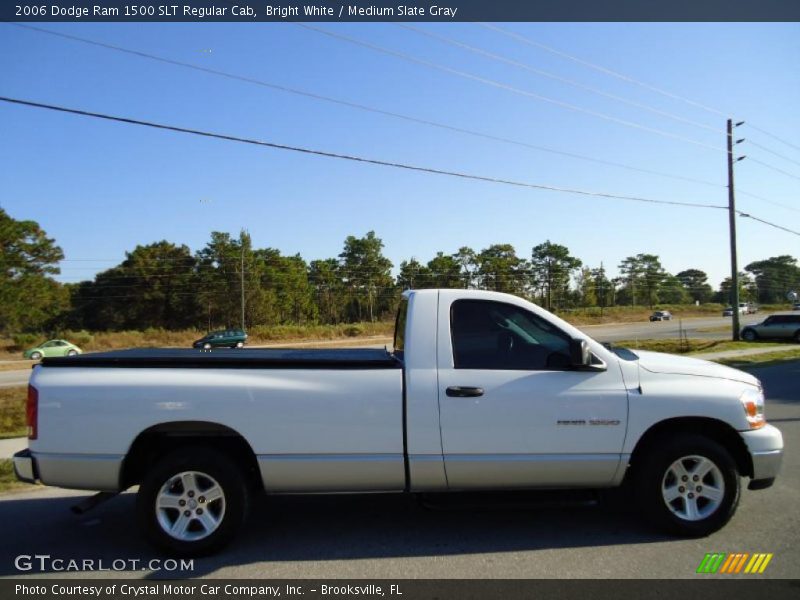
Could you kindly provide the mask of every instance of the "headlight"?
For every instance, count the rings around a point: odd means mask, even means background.
[[[764,412],[765,397],[762,389],[749,389],[742,393],[740,397],[745,413],[747,421],[752,429],[756,429],[764,426],[766,422]]]

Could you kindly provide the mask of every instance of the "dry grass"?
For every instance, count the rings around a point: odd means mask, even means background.
[[[248,345],[258,345],[279,342],[297,342],[327,340],[352,340],[360,338],[383,337],[392,336],[394,329],[394,321],[372,322],[331,325],[308,325],[254,326],[248,330]],[[193,342],[203,336],[207,332],[195,330],[178,330],[148,329],[143,331],[90,332],[66,332],[63,337],[81,347],[83,351],[90,352],[129,348],[152,347],[190,347]],[[21,358],[22,350],[10,339],[0,339],[0,360],[16,360]],[[33,363],[21,362],[8,368],[0,364],[0,370],[25,368]]]
[[[25,410],[27,386],[17,386],[15,387],[0,388],[0,438],[4,438],[19,437],[27,435],[27,431]]]
[[[682,341],[674,338],[666,339],[628,340],[613,342],[614,346],[675,354],[696,354],[701,357],[703,353],[745,349],[756,347],[766,347],[785,348],[785,344],[778,343],[752,342],[737,342],[726,340],[713,340],[694,338],[689,338]]]
[[[30,484],[18,481],[14,473],[12,460],[8,459],[0,459],[0,492],[17,491],[25,489],[32,489],[38,486],[34,484]]]

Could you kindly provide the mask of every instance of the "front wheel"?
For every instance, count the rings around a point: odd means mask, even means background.
[[[233,461],[224,454],[199,447],[185,447],[166,456],[147,472],[137,495],[137,511],[140,525],[148,541],[160,549],[172,555],[185,556],[200,556],[213,553],[229,543],[245,519],[248,503],[247,488],[241,471]]]
[[[79,353],[76,350],[72,349],[67,352],[67,356],[75,356]]]
[[[30,359],[36,361],[41,359],[42,357],[42,353],[38,352],[34,352],[30,354]]]
[[[740,494],[740,480],[735,463],[726,449],[716,442],[703,436],[685,434],[671,438],[663,438],[652,445],[650,452],[634,469],[637,474],[635,483],[636,495],[646,518],[660,529],[678,535],[695,537],[706,536],[723,527],[732,517],[737,507]]]
[[[751,329],[747,329],[742,332],[742,338],[746,341],[751,342],[756,341],[758,337],[755,331]]]

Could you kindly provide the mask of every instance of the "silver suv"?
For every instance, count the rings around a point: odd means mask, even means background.
[[[800,315],[796,314],[776,314],[768,317],[760,323],[748,326],[743,329],[741,334],[743,339],[747,341],[755,341],[759,339],[768,339],[770,338],[787,340],[792,339],[800,344]]]

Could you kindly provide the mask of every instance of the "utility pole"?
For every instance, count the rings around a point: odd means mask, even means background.
[[[727,153],[729,217],[730,241],[731,277],[732,329],[732,338],[734,342],[740,340],[739,287],[739,279],[737,253],[736,228],[736,215],[734,185],[733,163],[745,157],[734,159],[733,150],[734,143],[733,136],[734,125],[731,119],[727,119]],[[735,123],[737,127],[744,122]],[[736,140],[737,144],[744,140]]]
[[[245,324],[245,286],[244,265],[245,243],[245,230],[242,230],[240,235],[241,251],[241,326],[243,331],[246,331]]]

